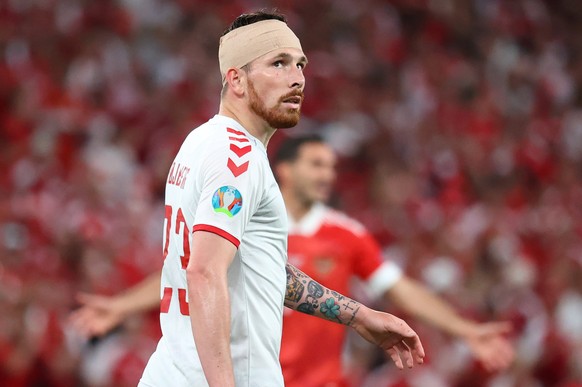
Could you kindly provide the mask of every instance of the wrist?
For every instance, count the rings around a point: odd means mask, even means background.
[[[115,296],[111,301],[111,309],[115,315],[119,316],[122,320],[128,317],[132,314],[131,311],[131,303],[126,300],[123,295]]]
[[[353,328],[357,330],[361,326],[365,326],[366,322],[370,315],[372,311],[371,309],[362,304],[361,304],[358,310],[354,315],[354,316],[352,320],[348,325]]]
[[[467,339],[475,335],[478,325],[472,321],[460,320],[456,324],[452,324],[450,333],[454,336],[464,339]]]

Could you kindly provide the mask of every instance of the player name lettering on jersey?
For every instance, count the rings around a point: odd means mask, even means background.
[[[176,185],[182,189],[184,188],[187,177],[189,172],[190,172],[190,168],[186,166],[179,163],[173,162],[168,178],[168,184]]]

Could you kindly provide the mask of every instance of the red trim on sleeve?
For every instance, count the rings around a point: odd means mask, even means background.
[[[200,231],[205,231],[213,233],[222,237],[230,242],[236,246],[237,250],[241,242],[238,239],[229,233],[217,227],[205,224],[198,224],[193,227],[193,232]]]

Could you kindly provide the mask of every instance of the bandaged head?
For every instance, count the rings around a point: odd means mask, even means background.
[[[261,21],[237,28],[222,36],[220,40],[219,51],[219,63],[223,84],[228,69],[233,68],[240,68],[260,57],[272,51],[282,48],[296,48],[302,51],[300,41],[286,23],[278,20],[271,19]]]

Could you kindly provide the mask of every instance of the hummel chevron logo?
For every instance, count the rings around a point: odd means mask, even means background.
[[[247,161],[239,166],[235,164],[233,160],[230,157],[228,160],[227,166],[231,171],[233,173],[234,177],[237,177],[248,170],[249,162],[250,161]]]
[[[249,166],[249,160],[239,165],[236,164],[234,160],[239,159],[251,151],[252,149],[251,145],[243,144],[239,143],[248,143],[250,142],[245,133],[241,131],[236,130],[232,128],[227,127],[226,129],[229,134],[230,145],[230,149],[238,158],[233,157],[228,159],[227,167],[228,167],[236,178],[247,171]],[[236,144],[238,142],[240,146]]]
[[[235,130],[236,129],[228,128],[227,126],[227,132],[238,135],[245,136],[246,138],[246,134],[244,132]]]
[[[229,137],[229,140],[233,141],[242,142],[249,142],[249,140],[245,137],[246,138],[231,137],[233,136]]]
[[[236,145],[231,143],[230,146],[230,150],[236,154],[239,158],[243,156],[251,151],[251,146],[249,145],[242,148],[241,148]]]

